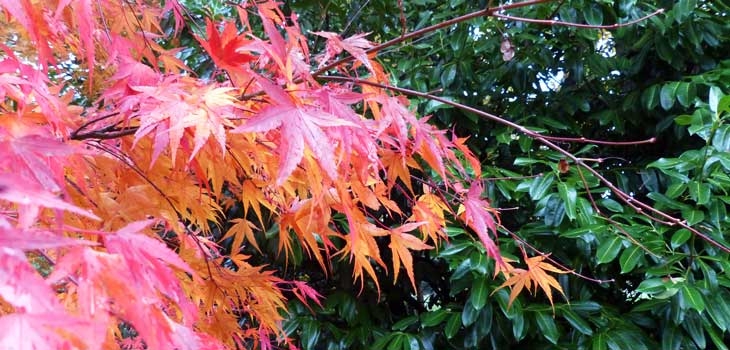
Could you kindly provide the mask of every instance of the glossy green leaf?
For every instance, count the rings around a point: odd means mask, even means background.
[[[607,350],[608,348],[607,337],[605,333],[601,332],[596,334],[592,337],[591,345],[591,349],[594,350]]]
[[[462,318],[461,313],[453,313],[450,317],[444,329],[444,333],[447,339],[453,338],[459,330],[462,324]]]
[[[525,335],[526,331],[525,318],[523,313],[518,313],[515,317],[511,319],[512,325],[512,332],[515,339],[519,341],[523,339]]]
[[[535,319],[541,334],[549,341],[553,344],[557,345],[560,337],[555,321],[552,316],[547,313],[543,312],[535,312]]]
[[[730,152],[730,125],[724,124],[717,128],[713,137],[712,142],[713,147],[721,152]],[[724,101],[726,97],[730,102],[730,96],[726,96],[723,100]]]
[[[709,100],[710,110],[714,112],[718,112],[718,107],[720,100],[724,95],[721,88],[717,86],[712,86],[710,89],[709,96]]]
[[[716,292],[708,295],[708,302],[710,306],[706,310],[713,322],[720,330],[724,332],[730,329],[730,309],[729,300],[725,298],[729,294],[720,292]]]
[[[584,13],[585,18],[587,23],[591,25],[603,25],[603,11],[598,3],[591,3],[586,9]]]
[[[530,187],[529,192],[530,197],[534,200],[537,201],[541,199],[546,195],[552,184],[555,178],[555,176],[551,173],[545,174],[534,179],[533,180]]]
[[[671,240],[671,245],[672,249],[675,249],[682,245],[686,243],[686,242],[692,235],[692,233],[688,230],[683,228],[678,230],[672,235]]]
[[[403,333],[395,333],[391,336],[391,340],[388,345],[387,349],[390,350],[402,350],[403,346],[407,339]]]
[[[479,310],[483,308],[486,303],[488,295],[487,286],[487,281],[483,275],[475,278],[472,284],[472,287],[470,291],[470,296],[469,300],[474,309]]]
[[[571,186],[564,182],[560,182],[558,185],[559,194],[565,205],[566,214],[571,221],[575,220],[576,216],[576,210],[577,192],[575,188]]]
[[[676,97],[680,104],[684,107],[689,107],[694,101],[696,97],[696,87],[694,83],[682,82],[678,85],[676,92]]]
[[[627,273],[632,271],[636,266],[644,254],[644,252],[641,247],[633,245],[622,252],[619,261],[621,268],[621,273]]]
[[[669,325],[662,330],[662,340],[661,344],[662,350],[676,350],[680,349],[681,345],[681,330],[676,327],[677,326]]]
[[[574,329],[583,334],[589,336],[593,335],[593,331],[587,321],[577,314],[569,309],[564,309],[561,311],[563,316],[571,325]]]
[[[700,319],[701,316],[696,312],[689,312],[686,316],[683,323],[681,325],[690,336],[696,345],[701,349],[706,348],[706,339],[704,330],[702,326],[702,322]]]
[[[684,308],[691,308],[696,310],[700,312],[704,311],[706,306],[702,295],[696,287],[685,284],[680,288],[681,292],[681,296],[680,303]]]
[[[675,102],[676,97],[679,84],[678,82],[670,82],[670,83],[663,85],[660,91],[660,103],[663,109],[668,110],[672,108]]]
[[[618,255],[620,251],[623,246],[623,238],[619,236],[615,236],[607,240],[606,240],[599,245],[597,249],[596,254],[597,263],[600,264],[607,263],[613,261]]]
[[[418,322],[419,319],[417,315],[413,315],[408,317],[404,318],[393,324],[392,329],[398,331],[402,331],[406,329],[412,325]]]
[[[614,200],[609,198],[605,198],[600,200],[600,202],[604,207],[613,212],[620,213],[624,212],[623,211],[623,207],[621,204]]]
[[[469,241],[462,241],[460,242],[456,242],[453,244],[448,244],[444,249],[439,252],[439,256],[443,258],[453,256],[461,253],[475,245]]]
[[[320,326],[319,322],[313,320],[310,320],[302,322],[302,340],[303,348],[308,350],[310,349],[314,349],[319,340],[320,334]]]
[[[651,110],[655,108],[659,102],[659,89],[657,85],[653,85],[648,88],[642,93],[641,100],[643,107],[647,110]]]
[[[471,325],[475,322],[479,315],[479,311],[473,305],[469,299],[464,306],[461,316],[462,325],[466,327]]]
[[[715,347],[720,350],[729,350],[727,345],[723,338],[709,322],[703,322],[704,331],[705,330],[709,336]]]
[[[708,203],[710,199],[711,193],[711,189],[709,184],[703,182],[697,181],[692,181],[688,184],[690,196],[698,205],[703,205]]]
[[[682,217],[686,220],[688,225],[694,225],[703,221],[705,217],[704,213],[702,210],[694,209],[684,209],[686,210],[682,210]]]
[[[437,309],[439,310],[431,311],[427,312],[421,315],[421,325],[425,327],[432,327],[441,324],[446,318],[449,314],[446,309]]]

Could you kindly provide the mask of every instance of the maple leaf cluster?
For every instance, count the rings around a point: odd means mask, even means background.
[[[387,74],[366,50],[375,46],[360,35],[343,39],[332,33],[315,33],[328,39],[326,52],[311,63],[307,41],[293,16],[285,17],[274,2],[248,2],[239,9],[239,19],[222,25],[206,20],[206,37],[196,37],[219,70],[212,79],[197,78],[176,55],[182,48],[164,49],[156,40],[166,37],[159,23],[166,15],[174,18],[176,36],[183,28],[185,11],[177,1],[168,0],[162,9],[147,1],[75,0],[60,1],[0,0],[3,25],[14,29],[23,45],[0,45],[0,219],[0,348],[69,348],[146,347],[152,349],[213,349],[240,346],[249,341],[269,349],[271,340],[288,341],[280,326],[286,302],[282,291],[287,285],[299,300],[319,302],[320,295],[304,282],[283,280],[261,266],[252,266],[240,251],[248,244],[257,249],[256,234],[278,224],[280,254],[291,255],[294,238],[326,271],[331,258],[350,259],[356,280],[376,279],[375,267],[391,268],[396,280],[402,266],[415,289],[411,252],[433,248],[446,238],[443,228],[451,216],[474,230],[492,258],[497,259],[495,212],[481,196],[479,180],[461,184],[469,166],[479,179],[479,163],[459,140],[414,115],[405,98],[371,86],[346,83],[321,84],[311,72],[312,66],[325,66],[342,54],[354,55],[356,62],[337,67],[337,73],[362,75],[375,82],[388,82]],[[58,77],[63,61],[75,56],[86,75],[83,87],[67,85]],[[423,181],[414,186],[412,173],[430,168],[438,175],[438,187]],[[396,189],[410,195],[410,215],[390,197]],[[393,258],[388,263],[381,258],[377,241],[387,239]],[[461,210],[452,210],[442,191],[449,191],[461,198]],[[385,226],[375,212],[402,218],[400,226]],[[235,218],[224,215],[233,203],[242,203],[245,216]],[[265,37],[257,36],[247,16],[257,13]],[[346,216],[347,228],[332,224],[335,213]],[[223,255],[220,241],[232,238],[231,254]],[[214,237],[213,228],[231,227],[222,237]],[[80,95],[91,96],[88,103],[77,102]]]

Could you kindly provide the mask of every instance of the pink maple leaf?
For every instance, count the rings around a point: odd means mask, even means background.
[[[363,33],[354,35],[343,40],[338,34],[330,32],[311,32],[314,34],[327,38],[325,53],[319,58],[320,62],[320,68],[324,66],[330,59],[336,56],[344,50],[367,67],[371,72],[373,68],[368,57],[366,50],[372,48],[373,44],[369,41],[363,38],[370,33]]]
[[[475,181],[471,185],[467,193],[463,202],[463,211],[460,216],[464,223],[475,232],[485,247],[489,256],[494,259],[500,265],[504,264],[498,248],[495,242],[490,236],[490,230],[496,239],[497,230],[495,222],[491,212],[491,207],[487,201],[481,198],[483,188],[480,182]]]
[[[257,77],[258,82],[274,103],[242,125],[230,131],[234,133],[253,132],[266,132],[277,128],[281,129],[278,151],[281,158],[276,184],[281,185],[291,174],[304,157],[305,143],[315,156],[318,163],[331,179],[337,179],[337,167],[335,163],[334,148],[323,128],[328,127],[357,126],[357,124],[326,112],[315,106],[296,102],[285,90],[263,78]]]

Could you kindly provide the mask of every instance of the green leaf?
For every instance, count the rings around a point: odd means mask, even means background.
[[[401,350],[406,339],[403,333],[393,333],[391,336],[391,340],[389,344],[387,349],[390,350]]]
[[[684,192],[687,188],[687,185],[683,183],[672,183],[667,189],[665,194],[668,198],[673,199],[675,199],[684,193]]]
[[[686,330],[696,345],[701,349],[706,349],[706,340],[704,332],[700,318],[701,316],[696,312],[689,312],[685,317],[682,327]]]
[[[444,333],[447,339],[450,339],[454,337],[460,328],[462,324],[462,318],[460,313],[453,313],[449,319],[444,329]]]
[[[619,261],[621,268],[621,273],[626,273],[630,272],[635,268],[643,254],[643,250],[638,246],[634,245],[623,251],[619,259]]]
[[[680,288],[681,292],[680,304],[684,310],[688,307],[696,310],[700,312],[704,311],[706,306],[702,295],[696,287],[685,284]]]
[[[555,176],[551,173],[545,174],[534,179],[533,180],[529,190],[529,195],[533,200],[538,201],[544,197],[547,193],[555,178]]]
[[[703,322],[703,325],[705,330],[708,334],[713,343],[717,348],[717,349],[724,350],[728,350],[728,348],[723,338],[717,333],[715,328],[708,322]]]
[[[600,6],[596,3],[592,3],[586,10],[584,13],[585,18],[587,23],[595,26],[603,24],[603,12]]]
[[[442,323],[445,318],[449,315],[448,311],[445,309],[440,309],[438,310],[432,311],[422,314],[421,319],[421,325],[425,327],[430,327],[435,326]]]
[[[403,343],[402,349],[405,350],[420,350],[421,348],[421,343],[417,337],[411,334],[405,334],[405,340]]]
[[[607,227],[605,224],[594,224],[592,225],[584,226],[569,230],[564,231],[559,233],[561,237],[570,238],[577,238],[583,236],[587,234],[591,234],[593,235],[605,232]]]
[[[730,95],[726,95],[721,98],[718,103],[717,110],[718,115],[720,115],[723,113],[729,113],[730,111]]]
[[[559,182],[558,187],[559,194],[565,205],[566,214],[571,222],[576,218],[576,208],[577,192],[575,188],[571,186],[564,182]]]
[[[718,107],[720,99],[724,96],[723,92],[720,88],[716,86],[712,86],[710,89],[709,94],[709,100],[710,110],[717,113],[718,111]]]
[[[605,333],[602,332],[597,334],[592,338],[591,349],[594,350],[607,350],[608,348],[607,341],[607,337]]]
[[[524,338],[526,329],[525,324],[525,320],[524,315],[523,313],[519,313],[511,320],[512,322],[512,329],[513,335],[517,341],[521,340]]]
[[[666,282],[661,278],[653,278],[642,281],[636,289],[637,292],[651,294],[655,294],[666,290]]]
[[[661,87],[660,96],[660,103],[663,109],[667,110],[671,109],[674,104],[677,91],[679,84],[678,82],[671,82]]]
[[[456,76],[456,65],[452,64],[451,64],[442,72],[441,76],[441,80],[442,88],[446,89],[453,84],[454,80]]]
[[[557,345],[559,338],[559,334],[553,317],[546,313],[542,312],[536,312],[535,317],[537,324],[541,334],[549,341],[553,344]]]
[[[678,86],[676,92],[676,97],[680,104],[684,107],[689,107],[694,101],[696,97],[696,87],[694,83],[681,82]]]
[[[623,245],[623,238],[619,236],[614,236],[614,237],[601,243],[597,249],[596,256],[598,264],[606,263],[610,262],[616,258],[621,249]]]
[[[710,199],[711,193],[711,189],[709,184],[697,181],[691,181],[689,184],[689,189],[690,197],[699,205],[703,205],[708,203]]]
[[[686,210],[682,210],[682,217],[686,220],[688,225],[694,225],[703,221],[704,219],[704,213],[702,210],[692,209],[684,209]]]
[[[717,199],[713,199],[709,206],[709,212],[710,220],[714,225],[719,226],[721,222],[727,220],[727,211],[726,206],[721,200]]]
[[[471,241],[463,241],[453,244],[449,243],[444,249],[439,252],[439,257],[448,257],[456,255],[460,253],[466,249],[475,246]]]
[[[414,324],[419,320],[417,315],[413,315],[402,319],[394,324],[393,323],[392,329],[398,331],[402,331],[406,329],[410,326]]]
[[[562,309],[562,314],[565,319],[579,332],[585,335],[590,336],[594,333],[593,332],[589,324],[581,317],[571,310],[566,308],[567,309]]]
[[[679,125],[684,126],[692,124],[694,116],[685,114],[679,116],[674,119],[675,123]]]
[[[654,109],[657,105],[659,101],[659,89],[657,85],[653,85],[642,92],[641,100],[642,104],[646,110],[650,110]]]
[[[681,345],[681,331],[675,326],[671,325],[667,325],[663,330],[662,335],[662,350],[678,350]]]
[[[614,200],[609,198],[605,198],[600,201],[600,202],[604,207],[611,211],[619,213],[623,213],[623,207],[621,204]]]
[[[579,302],[574,302],[570,304],[570,310],[580,313],[591,313],[596,312],[602,309],[601,304],[593,301],[577,301]]]
[[[688,230],[683,228],[678,230],[672,235],[671,240],[671,245],[672,249],[675,249],[682,245],[686,243],[686,242],[692,235],[692,233]]]
[[[304,349],[314,349],[319,339],[321,326],[319,323],[313,320],[309,320],[301,323],[303,324],[302,328],[301,340]]]
[[[723,152],[730,152],[730,125],[724,124],[719,127],[715,132],[713,137],[712,144],[718,151]],[[727,97],[730,101],[730,96],[726,96],[723,100]]]
[[[479,315],[479,311],[472,304],[470,299],[464,306],[461,316],[462,325],[466,327],[472,325],[476,320]]]
[[[485,278],[482,274],[473,280],[469,301],[470,301],[473,306],[476,310],[481,310],[486,303],[488,294],[487,287],[487,283]]]
[[[725,298],[726,293],[719,292],[717,293],[711,293],[708,297],[708,302],[711,306],[707,310],[710,317],[714,323],[718,328],[724,332],[730,329],[730,305],[727,304],[729,300]]]

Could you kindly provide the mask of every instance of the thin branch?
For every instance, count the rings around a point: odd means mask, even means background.
[[[643,17],[624,23],[617,23],[609,25],[596,25],[573,23],[554,20],[544,20],[519,17],[495,13],[491,14],[495,17],[513,21],[539,24],[553,26],[564,26],[581,28],[596,29],[614,30],[619,28],[633,25],[646,20],[652,17],[660,14],[664,12],[664,9],[659,9]]]
[[[88,139],[105,140],[114,139],[134,134],[138,129],[138,127],[127,127],[129,128],[115,129],[111,129],[107,130],[103,129],[80,134],[75,132],[71,134],[71,139],[76,140],[84,140]]]
[[[625,203],[638,212],[643,214],[651,220],[670,226],[679,226],[688,230],[712,245],[729,254],[730,249],[714,239],[689,225],[685,222],[647,204],[633,198],[619,188],[596,170],[591,167],[576,156],[537,133],[521,125],[498,116],[482,111],[478,109],[443,98],[413,90],[402,88],[355,78],[336,76],[322,76],[321,79],[368,85],[384,89],[440,102],[477,115],[484,119],[492,121],[511,127],[524,134],[537,140],[546,146],[562,154],[573,161],[577,165],[584,168],[595,176]],[[659,217],[646,214],[651,213]]]
[[[555,0],[532,0],[489,8],[477,11],[429,26],[398,37],[366,50],[367,54],[380,51],[388,47],[393,46],[412,38],[421,36],[430,32],[475,18],[492,15],[496,12],[538,4],[553,1]],[[331,69],[354,60],[354,56],[348,56],[331,63],[315,71],[311,75],[316,78]]]
[[[657,138],[653,137],[648,139],[635,141],[609,141],[589,139],[582,137],[575,138],[569,137],[562,137],[542,135],[544,139],[560,142],[564,142],[585,143],[605,145],[612,146],[627,146],[645,144],[655,143]]]

